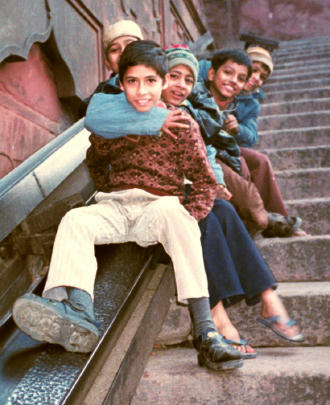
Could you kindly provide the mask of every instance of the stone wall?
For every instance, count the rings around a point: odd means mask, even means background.
[[[239,33],[251,31],[259,35],[280,40],[288,40],[319,36],[329,35],[330,17],[330,11],[329,2],[325,0],[204,0],[204,7],[211,33],[215,40],[215,44],[218,48],[238,43]]]
[[[130,19],[136,21],[141,27],[145,38],[152,39],[163,45],[178,43],[194,42],[208,30],[202,0],[69,0],[11,0],[0,5],[0,25],[7,28],[0,31],[0,178],[16,167],[29,156],[46,144],[77,120],[77,108],[80,100],[90,95],[100,81],[106,79],[109,73],[104,67],[101,43],[103,28],[106,21],[113,23],[121,19]]]

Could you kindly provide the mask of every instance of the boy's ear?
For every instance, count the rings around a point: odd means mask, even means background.
[[[123,92],[124,91],[124,87],[121,81],[119,81],[120,88]]]
[[[208,79],[209,81],[213,81],[214,80],[215,72],[213,67],[211,67],[208,71]]]
[[[168,87],[168,83],[169,73],[166,73],[165,77],[164,78],[162,89],[163,90],[164,90]]]

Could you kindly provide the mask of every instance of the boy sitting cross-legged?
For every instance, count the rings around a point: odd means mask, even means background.
[[[179,301],[187,301],[194,325],[194,342],[198,352],[199,364],[214,369],[233,368],[242,366],[241,353],[229,346],[218,332],[211,317],[206,276],[203,261],[198,222],[208,214],[212,207],[216,191],[216,182],[208,162],[202,140],[197,127],[186,113],[181,113],[189,124],[189,129],[178,130],[174,136],[165,133],[161,136],[125,136],[115,139],[105,139],[93,133],[90,138],[91,146],[87,153],[87,164],[98,191],[95,199],[97,204],[72,210],[61,220],[54,246],[52,258],[43,297],[28,294],[16,300],[13,311],[14,320],[21,329],[35,339],[63,345],[69,351],[87,352],[93,350],[99,335],[94,323],[93,304],[93,290],[97,267],[94,252],[94,244],[122,243],[132,241],[144,246],[161,243],[172,259]],[[126,108],[147,116],[159,103],[160,95],[166,84],[167,63],[164,51],[152,41],[135,41],[127,46],[121,57],[119,67],[119,79],[125,94],[120,95]],[[65,285],[69,298],[61,302],[46,297]],[[189,198],[183,207],[185,176],[192,182]],[[46,321],[52,317],[53,327]]]

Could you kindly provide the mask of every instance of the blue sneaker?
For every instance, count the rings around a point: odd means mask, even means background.
[[[93,320],[84,312],[77,310],[70,301],[58,301],[37,296],[31,293],[28,293],[17,299],[13,307],[13,318],[18,327],[25,333],[34,339],[38,341],[61,345],[68,351],[86,353],[91,352],[95,347],[100,337],[100,333]]]

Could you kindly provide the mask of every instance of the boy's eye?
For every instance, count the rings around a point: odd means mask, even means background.
[[[265,75],[261,75],[260,77],[262,81],[265,81],[267,78],[267,76]]]
[[[177,80],[179,77],[179,75],[175,73],[170,73],[170,78],[174,80]]]
[[[119,50],[119,47],[114,47],[109,49],[109,53],[114,53],[119,52],[120,48]]]
[[[130,84],[132,84],[136,82],[136,79],[132,78],[128,78],[130,79],[127,79],[127,83]]]
[[[245,76],[239,76],[238,79],[240,82],[244,82],[244,84],[247,80],[247,77]]]
[[[190,78],[186,78],[186,82],[188,85],[192,85],[194,82],[194,80]]]
[[[157,81],[156,80],[155,78],[149,78],[148,81],[148,83],[153,84]]]

